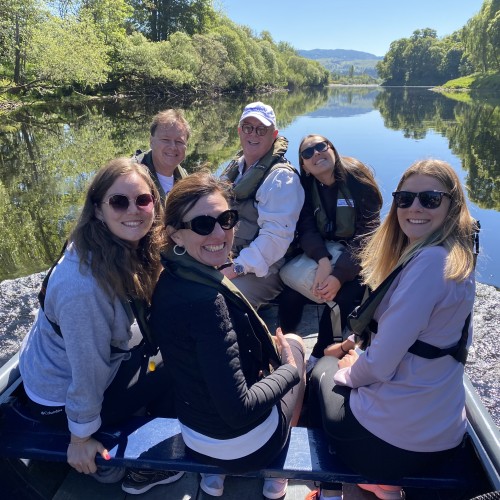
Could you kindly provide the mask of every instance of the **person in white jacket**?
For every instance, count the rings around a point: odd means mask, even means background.
[[[298,172],[285,158],[288,142],[286,138],[278,135],[275,113],[272,107],[261,102],[252,102],[245,107],[239,121],[238,132],[242,149],[221,175],[222,179],[232,182],[234,190],[234,198],[231,203],[231,208],[238,210],[239,219],[232,251],[233,259],[232,264],[220,270],[226,277],[232,280],[252,305],[256,309],[274,299],[283,289],[283,284],[279,276],[279,270],[285,261],[284,257],[294,239],[296,225],[304,200],[304,193]]]
[[[471,314],[475,295],[473,240],[475,222],[470,215],[458,176],[449,164],[439,160],[429,159],[416,162],[405,171],[393,196],[393,203],[387,216],[363,250],[361,263],[363,280],[374,290],[398,265],[404,264],[373,314],[378,324],[377,334],[372,333],[369,345],[360,355],[356,349],[353,336],[339,344],[329,346],[313,371],[311,392],[320,402],[316,409],[333,449],[352,468],[366,477],[394,485],[404,476],[425,473],[451,457],[461,445],[466,431],[465,394],[462,380],[464,371],[464,364],[444,350],[460,344],[460,339],[467,338],[466,346],[472,342]],[[403,494],[400,487],[383,484],[365,484],[358,486],[373,492],[379,499],[400,499]],[[427,344],[441,350],[438,357],[430,359],[414,349],[415,342]],[[315,498],[322,498],[320,491]]]

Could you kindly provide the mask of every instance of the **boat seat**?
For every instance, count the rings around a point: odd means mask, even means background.
[[[223,473],[218,467],[203,464],[188,455],[181,435],[178,419],[135,417],[120,426],[106,428],[94,435],[109,451],[112,458],[107,462],[99,456],[95,459],[98,464],[130,467],[212,473]],[[269,465],[262,469],[237,475],[252,477],[281,477],[290,479],[350,483],[377,482],[375,477],[370,480],[352,471],[339,457],[331,453],[322,430],[295,426],[292,430],[288,444],[279,456]],[[30,417],[26,409],[15,396],[0,406],[0,457],[4,457],[65,462],[69,433],[52,428]],[[442,469],[429,475],[403,478],[398,484],[408,487],[439,489],[474,489],[484,483],[484,473],[473,456],[472,445],[468,441],[463,451]]]

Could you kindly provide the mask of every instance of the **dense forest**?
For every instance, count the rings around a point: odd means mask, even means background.
[[[255,33],[248,27],[235,24],[221,11],[217,9],[215,0],[0,0],[0,103],[15,99],[42,99],[67,95],[133,94],[183,97],[282,88],[321,87],[336,79],[323,63],[304,57],[287,42],[275,42],[269,32]],[[430,28],[415,30],[411,37],[392,41],[389,51],[376,66],[383,85],[440,85],[455,79],[458,87],[476,87],[500,88],[500,0],[485,0],[479,13],[470,19],[464,27],[449,36],[438,38],[436,31]],[[374,81],[364,74],[365,80],[355,80],[354,64],[351,73],[341,81],[345,83],[369,83]]]
[[[78,92],[87,94],[107,92],[119,92],[165,95],[204,94],[272,88],[292,88],[322,86],[328,83],[329,72],[317,62],[300,57],[292,46],[285,42],[275,43],[270,33],[255,34],[248,28],[237,25],[215,8],[213,0],[62,0],[58,1],[28,0],[0,0],[0,93],[23,94],[38,96],[62,95]]]
[[[500,74],[500,0],[485,0],[478,14],[472,17],[464,27],[450,35],[440,39],[435,30],[428,28],[414,31],[410,37],[399,39],[391,43],[390,48],[383,60],[377,64],[377,71],[384,85],[441,85],[450,80],[475,74],[481,76],[475,79],[477,85],[484,84],[491,87],[491,77],[489,83],[487,77]]]

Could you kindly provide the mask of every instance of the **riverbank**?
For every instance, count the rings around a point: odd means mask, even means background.
[[[493,286],[477,283],[476,298],[474,309],[474,340],[469,352],[466,371],[485,405],[496,424],[500,427],[500,408],[497,403],[500,397],[500,291]],[[38,306],[37,295],[45,273],[39,273],[13,280],[3,280],[0,284],[0,366],[9,360],[16,352],[34,320]]]

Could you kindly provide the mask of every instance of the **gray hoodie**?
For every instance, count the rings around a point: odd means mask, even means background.
[[[66,406],[69,431],[77,436],[84,437],[96,432],[101,425],[100,415],[104,392],[115,376],[122,360],[130,358],[129,353],[111,353],[111,345],[127,350],[131,334],[130,327],[133,321],[132,311],[117,298],[111,299],[98,284],[89,270],[79,271],[80,260],[76,252],[70,246],[54,269],[50,278],[45,301],[45,315],[41,309],[30,332],[23,341],[20,354],[20,369],[27,394],[34,402],[48,406]],[[56,335],[47,318],[61,326],[62,337]]]

